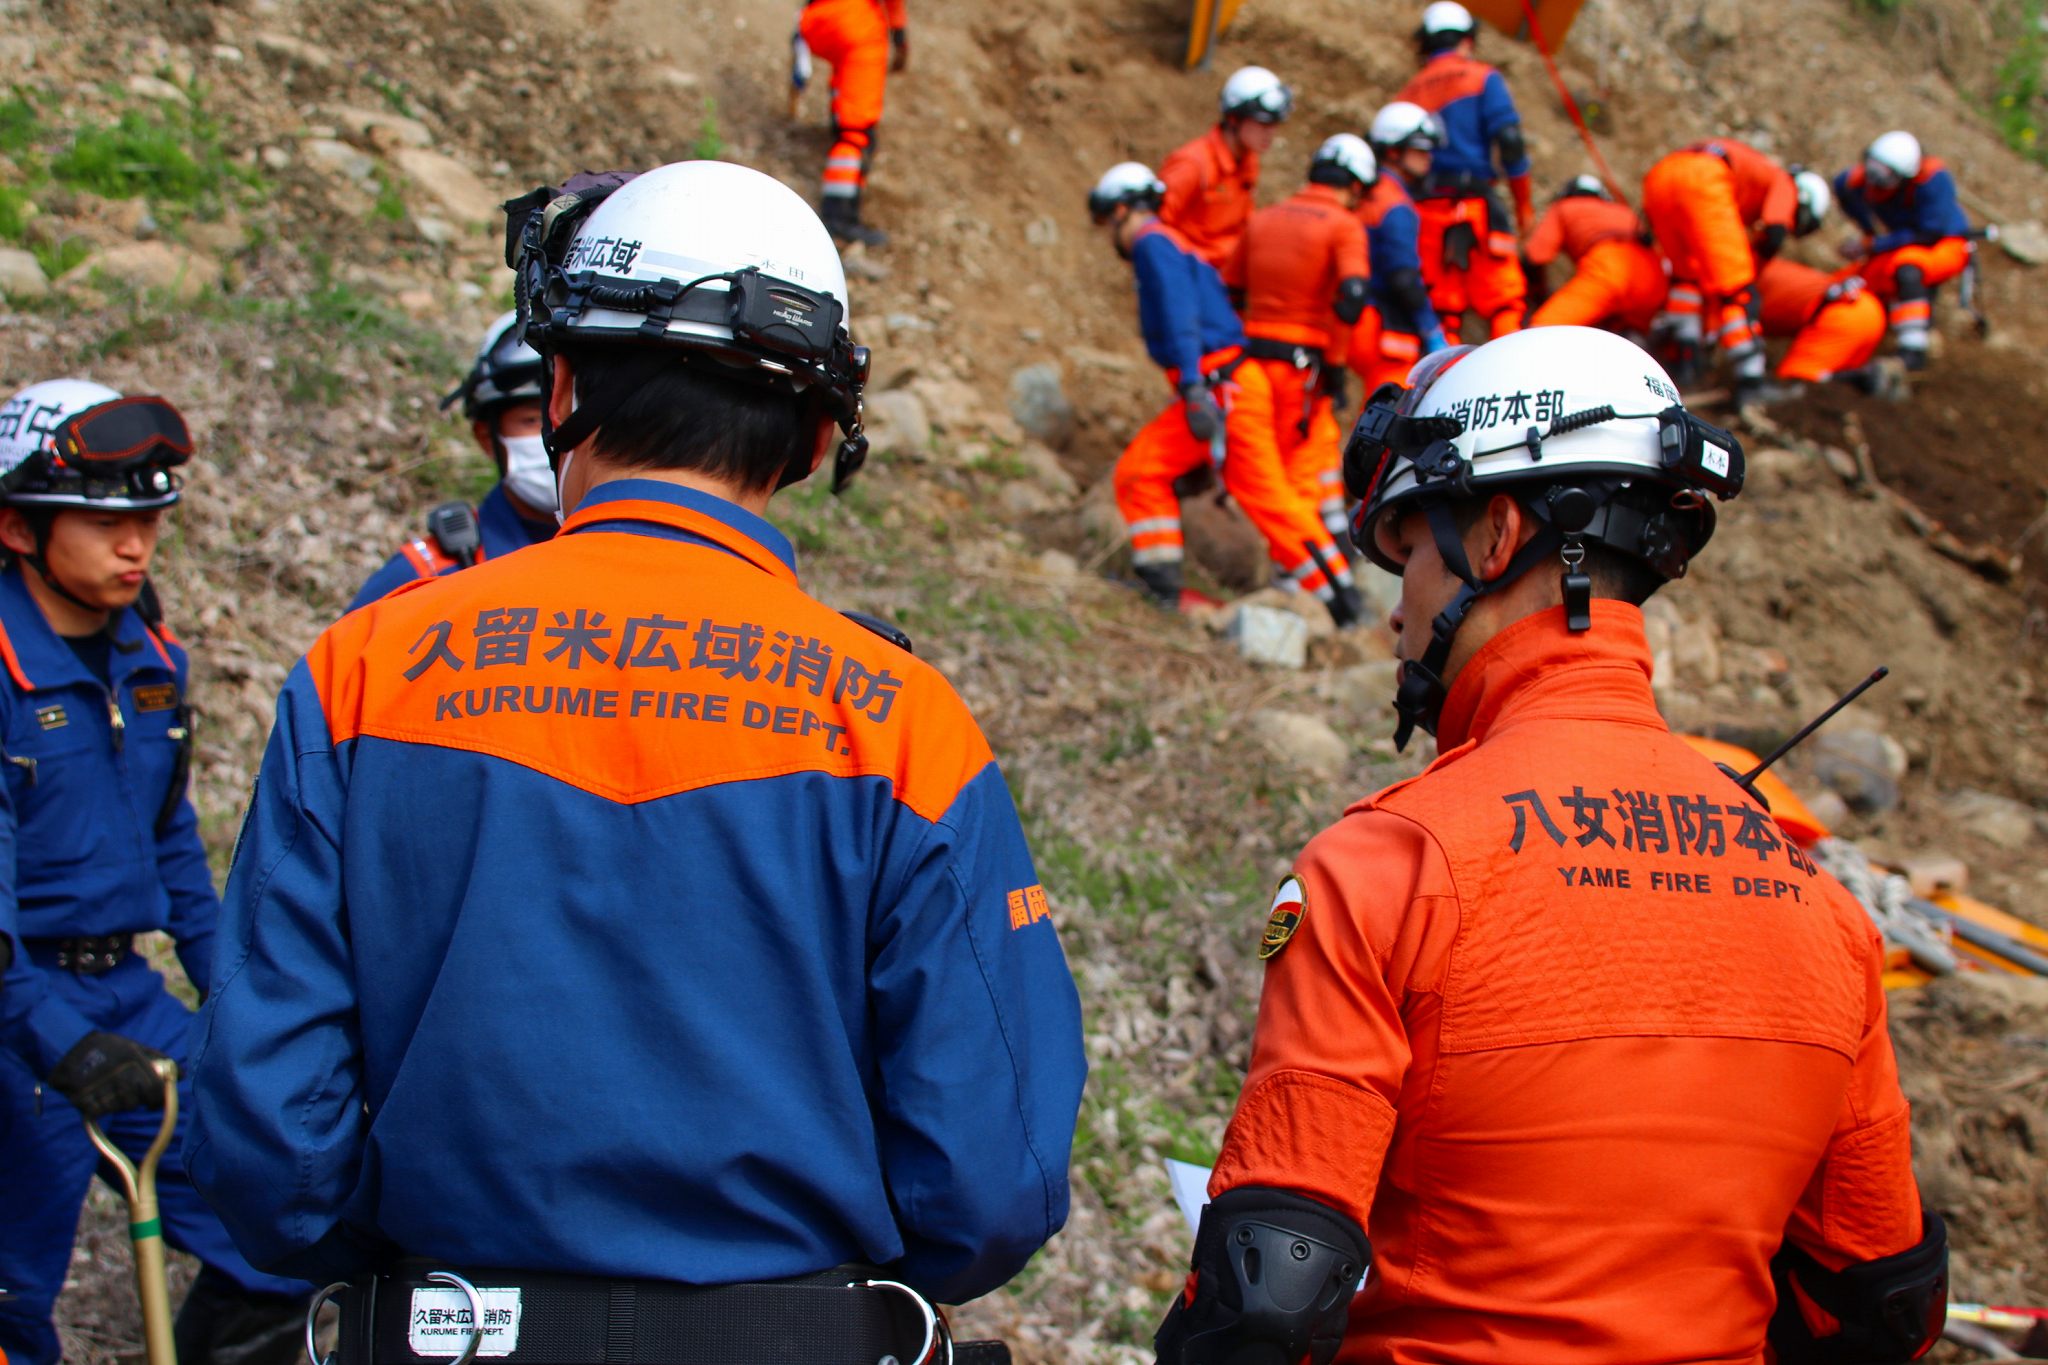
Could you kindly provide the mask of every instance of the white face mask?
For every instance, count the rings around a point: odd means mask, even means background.
[[[509,491],[523,503],[539,512],[556,511],[558,499],[555,473],[550,466],[542,436],[536,435],[520,437],[500,437],[506,456],[504,481]]]

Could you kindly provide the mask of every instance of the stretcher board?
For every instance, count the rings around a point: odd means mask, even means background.
[[[1190,70],[1207,66],[1213,41],[1224,33],[1236,16],[1243,0],[1193,0],[1185,67]]]
[[[2011,914],[1972,898],[1945,892],[1939,892],[1927,898],[1932,903],[1953,914],[2016,940],[2024,946],[2048,955],[2048,932]],[[1996,969],[2019,975],[2032,976],[2032,971],[2000,956],[1992,949],[1967,942],[1958,935],[1953,943],[1958,954]]]
[[[1531,38],[1523,0],[1463,0],[1467,8],[1475,17],[1510,36],[1527,41]],[[1530,0],[1546,46],[1554,53],[1562,47],[1584,0]]]

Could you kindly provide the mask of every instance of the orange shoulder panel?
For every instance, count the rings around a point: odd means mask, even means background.
[[[1434,113],[1457,99],[1479,95],[1494,68],[1476,59],[1455,54],[1431,58],[1394,99],[1414,103]]]
[[[370,737],[492,754],[619,803],[635,803],[718,784],[802,772],[890,778],[897,798],[926,819],[939,819],[964,785],[993,760],[988,745],[961,700],[938,672],[803,594],[789,575],[774,577],[722,550],[621,533],[563,537],[466,572],[415,585],[345,618],[321,637],[307,659],[335,743]]]

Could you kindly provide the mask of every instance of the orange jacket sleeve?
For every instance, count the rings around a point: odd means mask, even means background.
[[[1909,1107],[1901,1091],[1887,1021],[1886,998],[1881,982],[1883,947],[1874,929],[1870,929],[1866,966],[1867,1018],[1841,1115],[1821,1163],[1794,1210],[1787,1229],[1788,1237],[1830,1270],[1902,1252],[1918,1244],[1922,1232],[1920,1199],[1911,1163]]]
[[[1366,1224],[1394,1126],[1395,1107],[1413,1057],[1403,1011],[1420,995],[1439,993],[1458,919],[1449,873],[1441,851],[1421,827],[1399,816],[1368,810],[1350,814],[1312,841],[1295,864],[1306,902],[1301,925],[1267,967],[1249,1073],[1212,1178],[1211,1194],[1249,1185],[1278,1186],[1315,1197]]]
[[[901,30],[907,26],[906,11],[906,0],[887,0],[885,8],[888,27],[893,30]]]
[[[1347,212],[1340,217],[1334,230],[1333,258],[1338,281],[1351,278],[1370,278],[1370,272],[1366,232],[1363,224],[1356,215]]]
[[[1556,259],[1564,245],[1562,209],[1567,200],[1551,206],[1541,218],[1526,244],[1525,255],[1532,264],[1546,266]]]
[[[1197,147],[1184,147],[1169,155],[1160,167],[1159,174],[1165,189],[1159,217],[1170,226],[1184,223],[1190,220],[1205,188],[1206,167]]]

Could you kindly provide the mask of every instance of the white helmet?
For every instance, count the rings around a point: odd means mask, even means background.
[[[1444,144],[1444,133],[1442,125],[1435,115],[1421,106],[1407,101],[1395,101],[1384,106],[1374,115],[1368,134],[1371,144],[1382,151],[1398,148],[1418,148],[1432,151]]]
[[[1612,201],[1614,196],[1603,180],[1599,176],[1588,173],[1575,176],[1559,191],[1557,198],[1590,197]]]
[[[1293,104],[1293,93],[1273,71],[1260,66],[1247,66],[1236,71],[1225,81],[1219,100],[1221,111],[1225,117],[1237,116],[1268,124],[1277,123],[1289,117]]]
[[[1142,210],[1156,210],[1163,200],[1165,186],[1148,166],[1137,162],[1123,162],[1113,166],[1102,175],[1088,197],[1089,213],[1097,223],[1106,222],[1117,207],[1127,204]]]
[[[1425,53],[1440,51],[1470,37],[1476,37],[1477,25],[1469,9],[1453,0],[1436,0],[1425,8],[1416,32],[1416,40]]]
[[[1882,134],[1872,142],[1864,152],[1865,179],[1874,187],[1883,190],[1916,177],[1920,172],[1923,155],[1921,145],[1912,133],[1895,129]]]
[[[596,342],[668,346],[793,394],[816,394],[856,442],[869,353],[851,342],[845,274],[832,238],[808,202],[780,182],[751,168],[713,160],[667,164],[641,174],[578,175],[559,190],[543,188],[508,204],[508,263],[514,267],[524,341],[545,356],[568,344]],[[547,431],[556,458],[593,432],[605,415],[580,408],[561,429]]]
[[[1809,169],[1793,167],[1792,171],[1797,198],[1797,207],[1793,233],[1803,237],[1818,229],[1830,209],[1832,202],[1832,190],[1826,177]]]
[[[142,510],[170,506],[180,499],[181,479],[171,471],[188,460],[192,449],[188,428],[175,408],[163,398],[143,395],[127,397],[99,383],[67,378],[32,384],[0,405],[0,503],[19,506],[86,507],[111,510]]]
[[[488,418],[508,404],[543,398],[542,377],[545,365],[539,353],[525,343],[518,328],[519,313],[515,308],[498,317],[488,329],[471,369],[461,385],[441,401],[443,411],[460,399],[466,419]]]
[[[1365,140],[1352,133],[1338,133],[1326,139],[1316,152],[1311,162],[1310,179],[1315,180],[1322,168],[1333,168],[1361,186],[1370,187],[1377,181],[1379,172],[1375,155]]]

